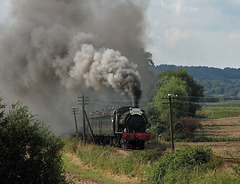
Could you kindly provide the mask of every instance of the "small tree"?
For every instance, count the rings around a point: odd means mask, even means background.
[[[10,184],[21,183],[60,183],[64,182],[64,177],[62,176],[63,170],[61,156],[59,152],[63,147],[63,143],[60,138],[55,137],[34,115],[32,115],[27,106],[22,106],[19,102],[11,106],[10,110],[0,121],[0,179],[1,183],[12,183]]]
[[[184,70],[181,69],[176,71],[172,70],[168,70],[160,73],[158,77],[158,81],[156,82],[153,100],[146,110],[149,120],[152,126],[152,131],[156,134],[161,134],[164,139],[169,139],[169,109],[168,96],[169,92],[173,96],[177,95],[177,98],[172,100],[172,114],[174,126],[178,129],[175,133],[180,134],[176,137],[183,138],[188,138],[184,135],[191,135],[184,132],[188,124],[192,126],[191,122],[187,123],[185,122],[189,120],[181,121],[183,117],[194,117],[197,110],[200,106],[197,103],[203,95],[203,86],[197,83],[190,74],[189,74]],[[191,128],[192,131],[195,131],[196,129]]]

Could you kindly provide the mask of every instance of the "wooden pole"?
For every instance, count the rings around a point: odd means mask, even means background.
[[[74,119],[76,131],[77,138],[79,136],[77,123],[76,114],[78,114],[78,111],[79,109],[73,106],[72,109],[69,110],[72,110],[72,114],[70,114],[74,116]]]
[[[93,132],[91,126],[89,122],[89,120],[87,116],[86,111],[84,112],[86,113],[84,113],[87,120],[87,121],[91,134],[94,144],[96,144]]]
[[[86,143],[86,136],[85,121],[85,103],[84,94],[82,94],[82,109],[83,123],[83,142]]]
[[[174,142],[173,133],[173,129],[172,114],[172,95],[170,94],[168,94],[169,100],[170,111],[168,112],[170,112],[169,117],[170,115],[170,133],[171,147],[172,151],[174,151]]]

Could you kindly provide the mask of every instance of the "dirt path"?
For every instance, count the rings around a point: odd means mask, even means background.
[[[111,182],[106,182],[98,181],[94,181],[94,179],[91,180],[91,178],[85,178],[78,174],[71,172],[66,172],[66,178],[69,184],[90,184],[109,183],[124,183],[122,184],[128,183],[132,184],[137,183],[141,183],[141,180],[138,178],[133,178],[128,176],[112,174],[113,173],[103,173],[102,171],[91,168],[90,166],[84,165],[83,161],[75,155],[71,153],[68,152],[63,154],[70,160],[70,162],[78,167],[82,170],[86,171],[87,172],[89,171],[97,173],[97,175],[99,175],[104,178],[108,178],[113,181]],[[114,182],[115,181],[117,182]]]

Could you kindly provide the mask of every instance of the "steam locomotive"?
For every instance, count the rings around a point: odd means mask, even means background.
[[[125,148],[140,149],[144,149],[145,141],[151,140],[151,133],[146,132],[147,128],[149,124],[146,117],[145,112],[139,108],[129,107],[122,107],[118,108],[112,108],[101,110],[94,112],[90,113],[89,120],[90,125],[92,129],[96,143],[106,145],[104,144],[109,144],[115,146]],[[90,133],[88,129],[87,133],[88,137]]]

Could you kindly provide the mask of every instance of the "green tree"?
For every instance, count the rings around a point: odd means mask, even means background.
[[[0,177],[1,183],[19,184],[24,183],[62,183],[64,182],[62,162],[60,151],[63,147],[63,143],[60,138],[56,137],[30,112],[27,106],[22,106],[19,102],[11,106],[9,112],[5,113],[0,120]]]
[[[146,113],[148,114],[149,120],[152,126],[152,131],[157,134],[161,134],[164,138],[168,138],[169,128],[169,108],[168,94],[171,94],[173,97],[172,101],[173,107],[172,112],[173,110],[173,121],[176,127],[181,128],[181,127],[186,129],[186,125],[190,125],[184,119],[184,127],[182,124],[183,117],[194,117],[198,108],[201,108],[197,103],[202,96],[203,98],[203,86],[199,84],[194,80],[192,76],[182,69],[176,71],[172,70],[167,70],[159,74],[155,87],[154,95],[152,103],[146,108]],[[194,125],[194,126],[188,129],[193,130],[193,127],[198,127]],[[178,130],[179,134],[184,131]],[[183,135],[179,135],[179,138],[183,137]],[[151,109],[150,105],[152,105]]]
[[[158,80],[155,86],[155,95],[161,91],[165,93],[166,94],[161,94],[166,96],[169,92],[173,95],[177,95],[178,97],[178,102],[182,102],[181,107],[182,109],[183,105],[182,107],[183,103],[184,105],[185,116],[190,116],[194,117],[197,109],[201,108],[200,107],[197,103],[202,96],[203,98],[203,91],[204,87],[200,84],[195,81],[192,76],[186,72],[186,70],[181,69],[176,71],[172,70],[167,70],[159,74]],[[170,84],[167,83],[172,83]],[[186,103],[189,102],[188,104]]]

